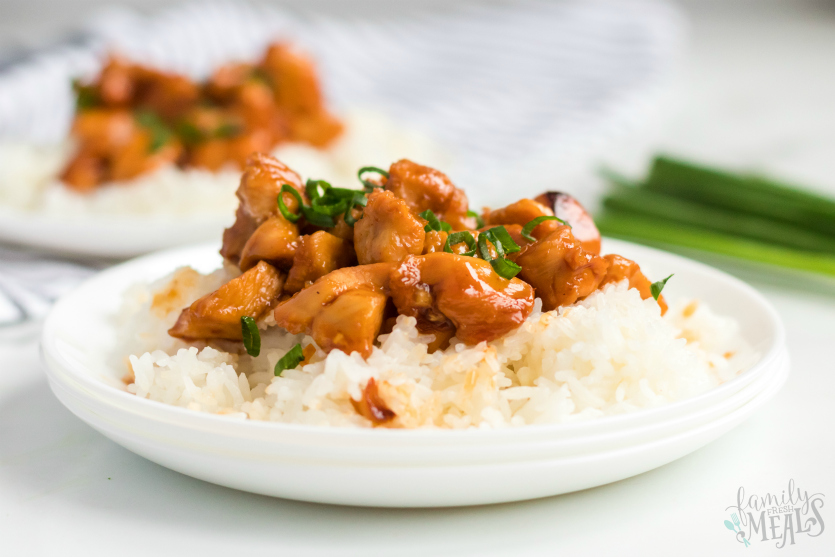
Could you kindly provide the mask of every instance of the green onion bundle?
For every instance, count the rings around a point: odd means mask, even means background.
[[[603,234],[669,248],[680,247],[705,251],[752,261],[835,276],[835,200],[757,176],[740,175],[699,166],[665,157],[658,157],[654,161],[649,175],[643,183],[637,183],[605,170],[604,175],[613,185],[612,192],[603,200],[604,212],[595,221]]]

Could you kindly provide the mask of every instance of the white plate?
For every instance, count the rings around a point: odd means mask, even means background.
[[[163,249],[203,242],[208,238],[218,237],[234,220],[234,212],[224,216],[216,215],[180,217],[121,216],[109,218],[98,216],[75,220],[60,219],[47,215],[12,210],[0,207],[0,239],[7,242],[35,247],[54,253],[109,258],[126,258]]]
[[[155,462],[200,479],[261,494],[326,503],[402,507],[443,506],[495,503],[541,497],[593,487],[645,472],[694,451],[734,427],[777,392],[789,372],[782,325],[773,308],[751,287],[717,270],[677,256],[624,242],[605,240],[604,250],[636,259],[655,276],[676,273],[664,293],[671,298],[696,297],[740,321],[743,334],[761,356],[755,366],[738,377],[698,397],[650,410],[574,424],[534,426],[502,430],[414,431],[315,427],[240,420],[190,411],[135,397],[126,392],[118,379],[125,373],[106,364],[116,337],[110,320],[125,289],[136,281],[153,280],[186,263],[206,272],[220,264],[214,244],[150,255],[106,270],[57,303],[44,326],[42,348],[51,387],[60,400],[76,415],[119,444]]]

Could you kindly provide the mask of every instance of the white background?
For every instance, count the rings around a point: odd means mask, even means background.
[[[775,305],[786,323],[793,370],[785,389],[748,422],[702,450],[662,468],[622,482],[576,494],[517,504],[444,510],[383,510],[329,507],[253,496],[188,478],[144,460],[103,438],[66,411],[50,393],[38,361],[37,346],[30,342],[1,340],[0,354],[0,555],[111,555],[182,554],[231,555],[261,549],[272,555],[744,555],[835,555],[835,513],[830,502],[822,509],[826,529],[820,538],[797,537],[795,545],[778,550],[772,542],[755,541],[744,549],[723,525],[740,485],[750,493],[781,492],[792,478],[800,488],[835,499],[835,288],[754,276],[752,281]],[[656,148],[734,166],[762,168],[835,193],[835,3],[787,2],[688,3],[685,7],[691,16],[691,46],[661,118],[606,157],[637,171],[646,164],[645,155]],[[44,3],[3,0],[0,4],[0,45],[10,46],[45,36],[83,15],[93,2]]]

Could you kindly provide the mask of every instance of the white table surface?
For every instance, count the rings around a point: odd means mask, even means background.
[[[0,340],[0,555],[196,555],[234,555],[246,550],[265,550],[271,555],[772,555],[835,555],[835,515],[830,504],[822,509],[826,530],[819,538],[797,537],[796,544],[777,550],[773,542],[756,541],[745,550],[722,525],[741,485],[749,492],[781,492],[792,478],[803,489],[835,498],[835,402],[835,286],[827,293],[773,285],[766,279],[753,282],[775,305],[786,323],[793,372],[782,392],[747,422],[702,450],[660,469],[614,484],[574,494],[522,503],[461,509],[399,510],[345,508],[292,502],[248,494],[194,480],[144,460],[99,435],[64,409],[50,392],[39,363],[37,346],[34,342]],[[794,9],[788,1],[759,14],[753,1],[736,10],[702,9],[694,14],[690,49],[664,117],[640,139],[628,141],[607,158],[640,169],[647,153],[658,148],[728,164],[757,166],[835,193],[835,6],[817,3]]]

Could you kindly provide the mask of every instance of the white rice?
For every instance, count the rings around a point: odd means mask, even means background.
[[[106,184],[89,193],[79,195],[59,181],[58,176],[72,154],[72,144],[68,142],[60,145],[42,146],[20,143],[0,143],[0,205],[18,211],[36,212],[59,218],[77,218],[89,215],[118,215],[122,214],[175,215],[215,214],[225,216],[234,213],[238,203],[234,193],[240,181],[240,171],[234,168],[214,172],[198,169],[180,169],[172,165],[129,181]],[[347,113],[345,133],[328,149],[321,150],[302,144],[288,144],[278,147],[272,154],[305,177],[325,178],[338,187],[359,188],[356,173],[361,166],[374,165],[386,167],[394,160],[405,157],[438,166],[445,166],[448,162],[440,150],[426,138],[412,131],[405,130],[379,114],[365,111]]]
[[[727,381],[751,365],[757,356],[739,335],[735,320],[714,314],[705,304],[689,301],[676,302],[663,319],[654,300],[644,300],[624,283],[607,287],[575,305],[542,314],[539,303],[524,325],[497,341],[468,346],[454,340],[448,349],[430,355],[412,317],[400,316],[392,334],[382,335],[368,360],[336,350],[327,355],[318,350],[309,364],[275,378],[272,367],[295,343],[314,344],[309,336],[291,335],[275,327],[271,315],[262,322],[262,350],[258,358],[227,353],[208,346],[194,347],[166,335],[184,305],[229,280],[229,268],[205,277],[189,269],[179,269],[174,288],[169,277],[151,286],[141,286],[129,293],[121,318],[122,343],[119,354],[132,354],[128,360],[136,379],[127,389],[138,396],[195,410],[258,420],[321,425],[371,427],[371,423],[356,412],[350,400],[359,400],[366,382],[373,377],[385,402],[397,415],[388,427],[484,428],[570,422],[650,408],[697,395]],[[167,292],[153,303],[154,293]]]

